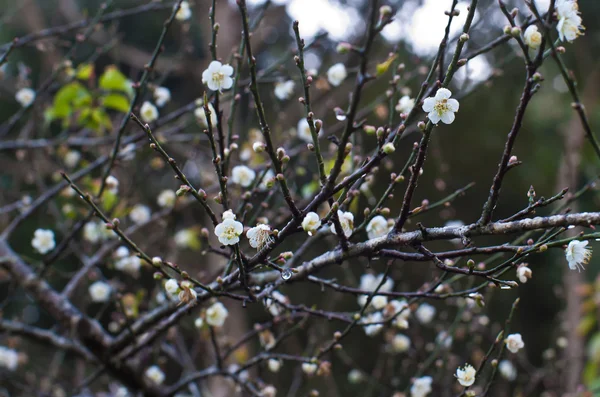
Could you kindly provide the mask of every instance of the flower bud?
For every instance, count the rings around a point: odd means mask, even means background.
[[[391,154],[395,152],[395,147],[393,143],[389,142],[385,144],[382,149],[385,154]]]
[[[157,256],[152,258],[152,265],[159,268],[163,261],[160,257]]]

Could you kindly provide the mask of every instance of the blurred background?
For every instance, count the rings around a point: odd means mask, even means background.
[[[499,379],[495,395],[559,395],[573,378],[581,378],[590,389],[600,375],[600,336],[597,318],[600,289],[596,256],[581,275],[569,273],[562,250],[554,250],[529,258],[534,277],[516,290],[488,292],[484,312],[490,322],[471,329],[467,318],[455,333],[454,344],[435,371],[446,369],[448,384],[453,383],[453,367],[481,356],[501,328],[515,298],[522,298],[511,328],[523,335],[527,353],[513,360],[521,378],[520,387]],[[362,43],[370,2],[361,0],[277,0],[269,2],[248,0],[251,20],[264,15],[252,38],[259,69],[275,68],[260,78],[261,93],[277,143],[295,154],[292,161],[299,173],[293,187],[298,197],[312,198],[317,174],[303,145],[290,139],[305,109],[294,99],[301,94],[298,82],[291,100],[278,101],[273,92],[274,82],[299,78],[293,58],[296,47],[291,22],[298,19],[301,35],[311,46],[306,55],[306,69],[315,69],[318,76],[312,104],[317,117],[323,120],[325,135],[340,135],[344,122],[336,118],[334,107],[347,107],[359,59],[335,52],[339,42]],[[444,225],[448,221],[476,222],[488,193],[525,80],[524,64],[514,40],[470,61],[457,75],[450,88],[462,106],[453,125],[436,128],[414,202],[435,202],[474,182],[463,196],[416,219],[427,227]],[[539,196],[551,197],[567,186],[574,193],[598,177],[598,160],[586,140],[566,85],[550,57],[540,71],[545,79],[530,105],[513,154],[524,163],[506,176],[495,219],[503,219],[526,207],[530,185]],[[286,395],[305,395],[310,388],[331,391],[322,395],[390,395],[397,385],[401,391],[420,361],[428,357],[428,346],[456,315],[458,307],[441,302],[428,302],[438,308],[439,325],[411,327],[410,334],[416,348],[406,360],[391,360],[377,338],[366,338],[359,330],[344,343],[344,355],[333,364],[334,379],[315,380],[308,386],[289,386],[298,368],[284,366],[280,375],[262,374]],[[385,0],[394,9],[395,19],[375,42],[370,69],[385,61],[391,51],[398,55],[393,64],[404,63],[402,94],[415,96],[442,39],[451,0]],[[97,76],[112,64],[134,82],[150,58],[173,2],[160,1],[114,0],[109,11],[159,4],[164,6],[108,22],[77,48],[73,65],[92,61]],[[210,61],[209,1],[190,1],[193,17],[170,28],[153,75],[155,83],[169,88],[173,99],[160,113],[172,111],[203,97],[202,74]],[[38,88],[52,73],[77,38],[73,31],[33,42],[11,53],[0,78],[0,121],[9,120],[20,108],[13,95],[23,84]],[[63,168],[64,145],[15,149],[0,146],[0,207],[20,200],[25,196],[38,197],[40,192],[57,181],[57,171]],[[13,38],[78,21],[95,14],[102,2],[95,0],[0,0],[0,43],[9,43]],[[577,84],[593,129],[600,124],[600,1],[579,0],[586,34],[566,46],[564,59]],[[223,259],[209,255],[199,257],[199,249],[179,249],[171,239],[180,229],[196,230],[209,225],[201,209],[191,203],[165,219],[155,229],[134,236],[156,252],[206,276],[220,268]],[[119,164],[116,173],[121,183],[120,194],[128,205],[139,202],[154,203],[156,195],[166,187],[175,188],[171,172],[145,147],[130,162]],[[216,180],[205,168],[211,153],[191,114],[178,121],[184,142],[172,142],[171,151],[194,182],[206,187]],[[217,0],[216,16],[219,26],[217,55],[237,68],[241,26],[239,12],[234,1]],[[419,136],[414,132],[405,135],[393,156],[380,165],[384,171],[371,181],[353,210],[360,222],[363,210],[388,187],[389,173],[400,171]],[[501,35],[506,22],[495,0],[480,0],[466,51],[468,55]],[[44,121],[44,111],[58,88],[52,85],[28,118],[24,118],[2,140],[65,138],[65,130]],[[391,114],[386,95],[390,73],[367,86],[361,104],[362,115],[371,125],[397,125],[400,119],[396,112]],[[1,315],[45,327],[52,324],[45,314],[0,278]],[[281,289],[291,300],[349,311],[357,309],[355,300],[341,294],[328,302],[318,286],[305,284]],[[11,236],[14,250],[39,261],[29,242],[36,227],[57,224],[60,213],[50,209],[38,211]],[[239,157],[250,163],[256,160],[247,153],[258,125],[248,92],[244,90],[233,126],[242,141]],[[391,271],[397,290],[413,291],[437,273],[433,263],[402,263]],[[232,339],[269,317],[262,308],[240,309],[238,302],[226,302],[235,318],[226,328]],[[337,329],[336,324],[317,322],[292,341],[290,348],[302,354]],[[39,382],[40,363],[50,360],[50,351],[18,345],[30,357],[20,369],[17,383]],[[355,284],[368,265],[377,273],[383,271],[384,261],[356,261],[343,269],[328,269],[321,277],[342,277]],[[64,256],[48,275],[53,285],[61,286],[81,265],[73,255]],[[324,77],[328,67],[342,61],[350,73],[342,87],[332,89]],[[600,198],[594,185],[569,207],[574,211],[597,211]],[[362,370],[387,381],[365,382],[357,386],[343,380],[358,361]],[[147,288],[147,296],[156,295],[155,284],[148,273],[139,278],[120,280],[131,290]],[[102,144],[79,147],[85,162],[111,150],[112,138]],[[460,33],[469,2],[460,0],[451,38]],[[354,143],[361,153],[367,153],[377,145],[373,137],[358,135]],[[399,212],[403,190],[401,185],[388,205],[393,216]],[[307,260],[328,249],[333,241],[324,241],[302,257]],[[530,14],[523,1],[505,1],[520,10],[519,19]],[[509,242],[506,237],[476,239],[479,244]],[[452,249],[451,242],[432,243],[430,249]],[[89,137],[111,137],[110,130],[89,132]],[[52,374],[68,384],[68,369]],[[0,213],[1,228],[16,214]],[[291,240],[282,250],[295,250],[301,240]],[[104,323],[110,323],[110,311],[97,313]],[[112,126],[117,126],[121,115],[110,114]],[[64,231],[78,218],[65,219]],[[239,353],[240,363],[254,348]],[[538,8],[545,9],[550,1],[537,1]],[[276,201],[272,212],[286,210]],[[187,324],[188,338],[194,339],[192,326]],[[549,214],[554,208],[541,209],[538,214]],[[248,73],[244,70],[241,82],[247,84]],[[94,247],[81,247],[90,256]],[[435,395],[451,395],[450,388]],[[167,375],[177,379],[177,369]],[[58,197],[59,206],[69,199]],[[326,154],[331,158],[334,144]]]

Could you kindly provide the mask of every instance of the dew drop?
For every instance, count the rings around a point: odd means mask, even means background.
[[[292,271],[288,269],[284,269],[281,273],[281,276],[283,280],[289,280],[292,276]]]
[[[346,120],[347,116],[345,112],[340,108],[335,108],[334,110],[336,118],[338,121],[342,121]]]

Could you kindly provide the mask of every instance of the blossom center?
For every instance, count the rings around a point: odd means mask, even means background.
[[[234,226],[232,225],[230,226],[226,226],[223,231],[223,236],[228,239],[232,239],[238,236],[238,235]]]
[[[220,72],[213,72],[212,75],[212,81],[218,84],[221,84],[225,77],[224,73]]]
[[[435,102],[434,109],[437,113],[437,114],[441,116],[443,114],[449,111],[449,106],[447,102],[447,99],[443,99]]]

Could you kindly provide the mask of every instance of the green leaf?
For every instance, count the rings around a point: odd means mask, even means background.
[[[384,74],[389,68],[394,60],[395,60],[397,56],[395,53],[394,55],[390,57],[384,62],[376,66],[376,74],[378,77]]]
[[[120,91],[124,92],[129,93],[131,87],[126,77],[114,66],[108,66],[100,77],[99,80],[99,85],[101,89],[109,91]]]
[[[124,113],[129,112],[130,103],[128,99],[122,95],[116,94],[108,94],[102,98],[102,105],[104,108],[111,109]]]
[[[88,90],[84,86],[78,82],[72,82],[62,87],[56,94],[54,98],[52,111],[51,114],[53,119],[69,117],[74,110],[82,108],[89,105],[92,101],[92,97]]]
[[[88,80],[92,77],[94,70],[94,66],[91,64],[83,64],[79,65],[76,71],[76,78],[82,80]]]

